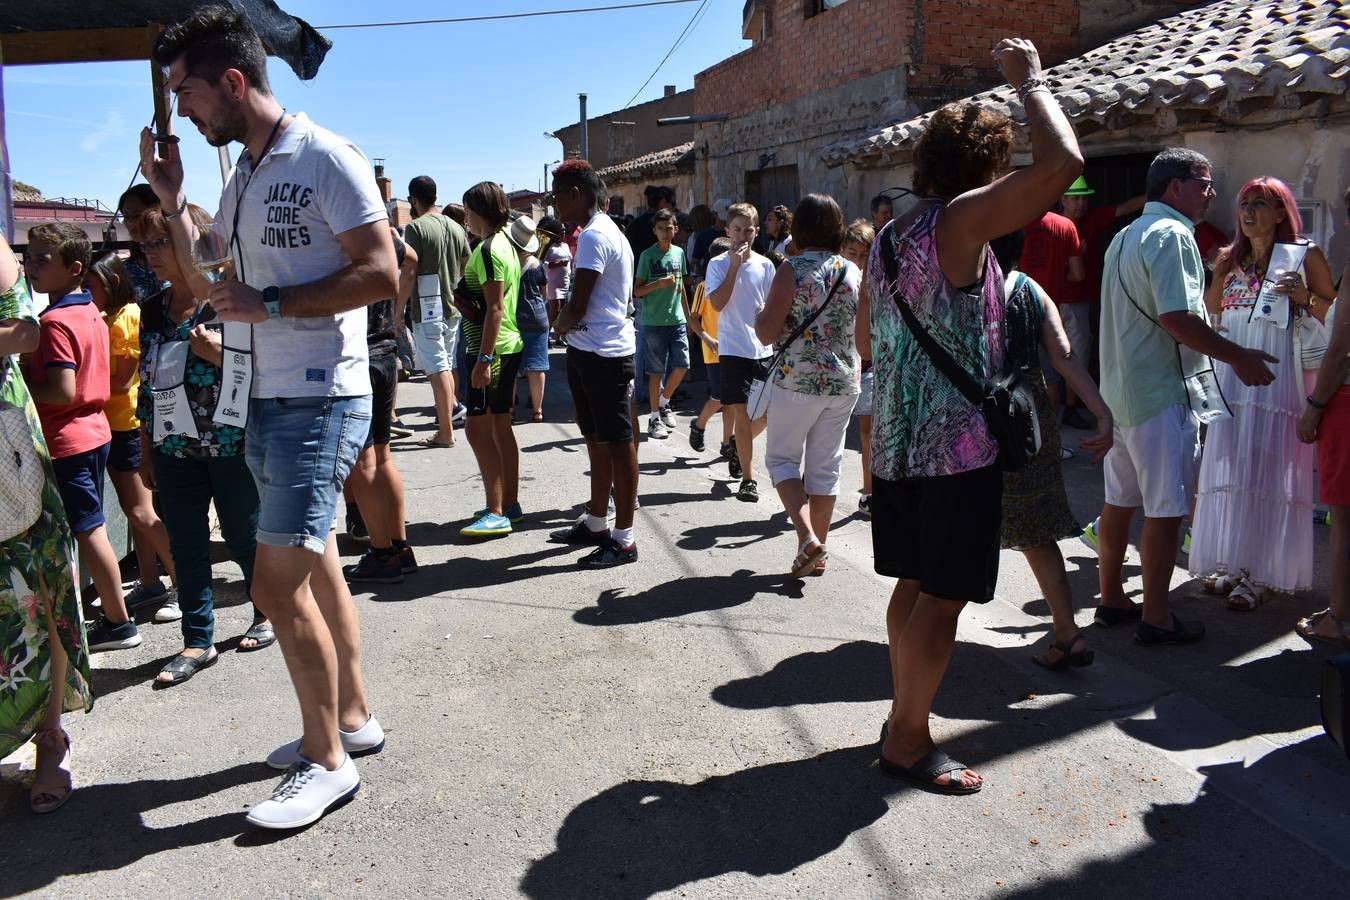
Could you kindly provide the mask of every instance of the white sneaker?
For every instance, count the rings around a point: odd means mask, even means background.
[[[169,623],[181,620],[182,614],[177,597],[176,591],[170,591],[171,598],[154,612],[153,617],[153,621],[157,623]]]
[[[335,804],[351,797],[360,789],[360,778],[352,758],[348,755],[336,770],[330,771],[318,764],[301,757],[289,768],[269,799],[253,807],[245,819],[254,826],[270,829],[291,829],[306,826],[318,820]]]
[[[352,733],[339,729],[339,736],[343,749],[351,756],[372,754],[381,751],[385,743],[385,733],[373,714],[362,727]],[[303,737],[275,749],[266,759],[266,765],[278,770],[287,770],[302,758],[300,752]]]

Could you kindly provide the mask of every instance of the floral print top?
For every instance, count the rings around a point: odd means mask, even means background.
[[[854,343],[861,274],[857,267],[840,255],[826,251],[811,251],[788,259],[796,285],[792,303],[783,327],[782,338],[790,336],[823,304],[836,282],[843,278],[826,308],[797,339],[785,348],[772,375],[774,383],[785,389],[808,395],[825,396],[854,395],[860,393],[860,360]]]
[[[234,426],[217,424],[212,420],[220,394],[222,370],[219,366],[198,357],[189,350],[183,383],[199,435],[196,439],[180,434],[169,435],[155,448],[165,455],[182,458],[229,457],[243,453],[244,430]],[[173,323],[168,312],[168,290],[164,290],[146,300],[142,308],[140,378],[141,385],[138,399],[137,416],[149,434],[154,435],[154,408],[150,387],[154,381],[154,363],[159,357],[160,346],[170,342],[188,340],[189,322]],[[221,323],[207,323],[206,328],[219,334],[224,328]]]
[[[895,221],[883,227],[869,254],[867,282],[870,301],[874,379],[872,449],[872,473],[887,480],[954,475],[990,466],[997,460],[998,448],[980,413],[934,365],[909,331],[896,303],[906,302],[918,320],[955,361],[981,380],[1003,369],[1004,279],[992,253],[987,251],[983,280],[967,288],[954,287],[943,277],[938,258],[936,227],[942,206],[935,206],[919,215],[901,234],[895,234]],[[882,248],[895,259],[895,275],[888,275]]]

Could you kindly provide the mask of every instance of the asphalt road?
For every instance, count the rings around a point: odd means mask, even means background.
[[[468,442],[449,450],[397,449],[421,571],[401,584],[358,592],[369,694],[390,738],[385,752],[359,761],[364,787],[355,800],[299,834],[251,831],[242,814],[277,781],[262,757],[297,733],[299,717],[279,651],[231,653],[249,620],[237,566],[218,565],[220,663],[182,687],[153,691],[149,681],[180,644],[176,625],[146,625],[141,648],[97,657],[95,712],[67,717],[79,791],[58,814],[36,818],[27,811],[26,750],[0,764],[0,895],[126,896],[781,897],[1343,896],[1350,871],[1350,762],[1321,732],[1316,695],[1324,657],[1290,631],[1296,616],[1325,605],[1327,529],[1317,528],[1319,586],[1311,596],[1274,602],[1250,614],[1230,613],[1177,569],[1173,601],[1209,626],[1209,639],[1193,648],[1136,648],[1128,630],[1085,627],[1097,664],[1069,674],[1043,672],[1028,660],[1048,630],[1047,609],[1020,554],[1004,554],[997,601],[964,614],[954,660],[936,704],[933,731],[950,752],[986,775],[986,789],[970,798],[937,797],[900,785],[877,772],[874,743],[890,699],[883,613],[892,582],[872,573],[869,523],[854,515],[860,460],[850,449],[826,577],[797,581],[784,575],[795,546],[769,485],[758,506],[735,501],[725,465],[688,448],[686,420],[669,440],[642,444],[638,565],[594,573],[576,568],[579,551],[546,540],[574,517],[586,492],[586,464],[556,350],[545,423],[519,425],[525,522],[509,538],[475,544],[456,533],[483,498]],[[1096,558],[1074,540],[1063,544],[1084,627],[1094,606]],[[1075,512],[1086,521],[1100,508],[1100,472],[1081,457],[1065,465]],[[428,428],[430,388],[416,381],[400,390],[406,419]]]

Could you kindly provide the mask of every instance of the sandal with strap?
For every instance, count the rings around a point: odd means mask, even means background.
[[[825,546],[818,539],[810,538],[800,544],[799,551],[793,562],[790,575],[795,578],[801,578],[813,572],[817,565],[828,557]]]
[[[1246,577],[1242,577],[1227,598],[1226,605],[1228,609],[1236,611],[1252,611],[1264,604],[1268,599],[1268,593],[1262,588],[1252,585]]]
[[[1201,586],[1205,593],[1220,595],[1227,595],[1231,593],[1241,580],[1240,574],[1231,573],[1223,568],[1202,579]]]
[[[261,619],[255,621],[241,638],[252,639],[257,643],[251,647],[238,646],[236,651],[241,653],[254,652],[265,648],[276,642],[275,630],[269,620]]]
[[[1350,621],[1340,619],[1328,608],[1298,620],[1295,626],[1295,631],[1302,637],[1310,641],[1319,641],[1343,649],[1350,649]],[[1316,629],[1323,620],[1329,618],[1333,624],[1339,626],[1341,634],[1337,636],[1318,633]]]
[[[30,807],[34,813],[45,814],[58,809],[68,800],[73,788],[73,782],[70,764],[70,739],[61,727],[51,729],[43,729],[36,732],[33,739],[37,749],[36,774],[30,790]],[[54,754],[62,754],[55,772],[44,772],[45,764]]]
[[[878,755],[879,767],[883,773],[912,783],[930,792],[947,795],[968,795],[981,791],[983,783],[971,786],[964,785],[959,774],[968,768],[965,764],[953,760],[939,748],[935,747],[912,766],[902,766],[886,759],[884,755]],[[949,775],[945,782],[933,781],[941,775]]]
[[[1049,658],[1049,653],[1041,655],[1034,655],[1030,658],[1037,665],[1052,671],[1061,671],[1069,667],[1080,668],[1092,665],[1095,658],[1095,653],[1091,648],[1075,652],[1071,651],[1074,645],[1084,641],[1081,631],[1072,636],[1068,641],[1053,641],[1049,649],[1059,651],[1059,657],[1052,662]]]
[[[173,657],[161,670],[160,675],[166,674],[170,675],[170,680],[166,681],[156,677],[154,687],[163,688],[177,685],[189,680],[199,671],[215,664],[219,658],[219,653],[212,648],[209,654],[205,653],[195,656],[191,656],[181,652]]]

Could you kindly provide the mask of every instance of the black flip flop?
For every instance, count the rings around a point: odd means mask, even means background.
[[[1205,636],[1205,627],[1203,622],[1183,622],[1172,613],[1171,618],[1172,629],[1162,629],[1141,620],[1134,635],[1134,643],[1149,646],[1192,644],[1199,641]]]
[[[215,664],[218,660],[220,654],[214,650],[208,655],[190,656],[180,653],[171,659],[161,670],[161,674],[168,673],[173,676],[173,680],[168,682],[161,681],[157,676],[153,684],[157,688],[164,688],[178,685],[190,679],[199,671]]]
[[[238,646],[237,652],[244,653],[257,651],[266,648],[276,641],[275,631],[270,621],[266,620],[255,621],[242,637],[257,641],[254,647],[248,647]]]
[[[982,789],[983,783],[969,787],[960,782],[935,783],[932,779],[944,774],[963,771],[969,768],[964,764],[953,760],[940,748],[935,747],[912,766],[907,767],[896,764],[879,754],[878,759],[881,771],[890,776],[910,782],[929,792],[946,795],[968,795],[978,792]]]

